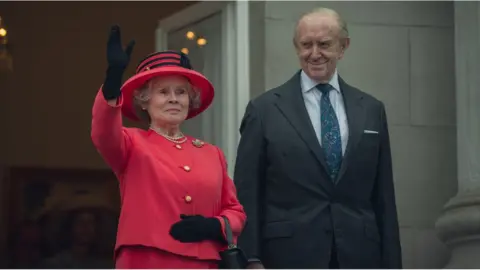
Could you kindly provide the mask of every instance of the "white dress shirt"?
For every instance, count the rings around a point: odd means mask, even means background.
[[[321,146],[322,137],[321,128],[321,115],[320,102],[322,95],[321,91],[316,88],[317,83],[310,78],[301,70],[301,85],[302,93],[307,111],[308,113],[318,140]],[[336,70],[330,81],[328,83],[334,88],[329,93],[330,100],[339,122],[340,131],[342,147],[342,154],[345,154],[345,150],[348,142],[348,125],[345,107],[338,80],[338,74]]]

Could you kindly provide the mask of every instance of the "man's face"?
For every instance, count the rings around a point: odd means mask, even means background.
[[[337,62],[342,58],[349,44],[349,39],[345,37],[341,39],[341,30],[335,17],[323,14],[310,14],[303,18],[299,23],[297,29],[295,43],[296,50],[300,63],[302,69],[310,78],[319,83],[327,83],[334,73],[337,66]]]

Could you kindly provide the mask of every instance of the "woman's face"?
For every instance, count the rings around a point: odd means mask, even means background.
[[[149,86],[150,96],[146,109],[150,116],[152,122],[159,123],[163,123],[177,125],[185,120],[189,111],[189,94],[191,86],[186,78],[179,76],[167,76],[165,77],[157,78],[151,81]]]

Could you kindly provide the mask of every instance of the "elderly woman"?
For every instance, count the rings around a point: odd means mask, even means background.
[[[211,83],[200,73],[193,71],[186,55],[170,51],[154,53],[148,56],[137,65],[136,74],[121,85],[122,76],[128,64],[134,43],[133,40],[123,51],[119,26],[113,26],[111,31],[107,47],[108,67],[104,83],[94,100],[91,135],[94,145],[118,178],[122,204],[115,250],[116,268],[218,268],[219,252],[226,248],[224,217],[228,220],[235,238],[241,233],[246,218],[243,208],[238,202],[234,185],[227,173],[224,155],[219,148],[183,134],[180,128],[183,121],[196,116],[208,108],[213,100],[214,89]],[[134,120],[146,119],[150,126],[149,130],[122,127],[122,113],[127,117]]]

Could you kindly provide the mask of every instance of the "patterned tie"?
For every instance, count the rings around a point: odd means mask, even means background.
[[[324,150],[327,164],[332,181],[335,181],[341,165],[342,159],[342,148],[340,130],[339,123],[333,107],[330,101],[329,94],[330,90],[334,90],[330,84],[320,84],[315,87],[322,92],[321,102],[320,100],[321,118],[322,147]]]

